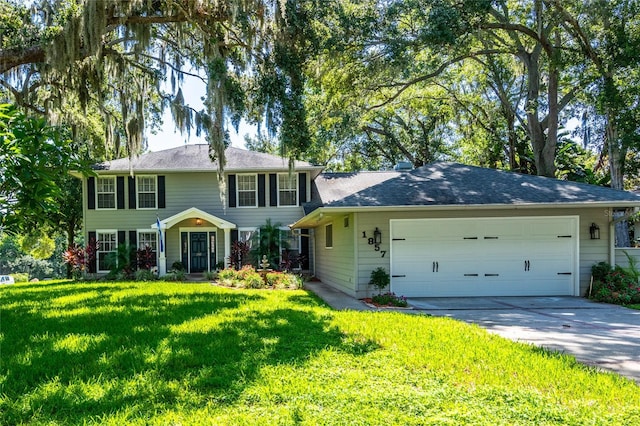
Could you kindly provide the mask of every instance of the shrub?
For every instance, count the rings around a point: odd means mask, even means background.
[[[212,281],[216,279],[217,277],[217,273],[214,271],[205,271],[203,274],[205,279],[209,281]]]
[[[186,267],[185,266],[181,261],[176,261],[172,263],[171,270],[176,271],[186,271]]]
[[[154,281],[158,278],[157,277],[151,270],[147,269],[140,269],[135,272],[134,277],[136,281],[144,281],[142,282]]]
[[[268,286],[277,289],[295,289],[302,288],[303,283],[301,277],[297,275],[289,273],[277,272],[271,272],[266,274],[266,282]]]
[[[591,299],[602,302],[627,305],[628,304],[640,303],[640,286],[634,274],[619,266],[612,268],[607,264],[602,262],[592,266],[593,282],[593,286],[591,294]]]
[[[181,270],[172,270],[165,276],[165,280],[170,281],[176,281],[180,282],[185,281],[186,277],[185,271]]]
[[[406,298],[403,296],[398,296],[390,292],[383,294],[379,294],[372,297],[372,301],[376,304],[382,306],[407,307],[408,305]]]
[[[244,278],[239,282],[243,283],[245,288],[258,289],[267,287],[263,278],[258,272],[252,271],[254,272],[248,272],[244,274]]]
[[[379,292],[380,293],[389,286],[390,282],[390,276],[383,267],[378,267],[371,272],[370,276],[370,280],[369,284],[374,286],[374,287],[378,288]]]
[[[228,286],[233,286],[234,281],[236,281],[236,273],[237,271],[231,268],[221,270],[218,274],[218,280],[220,284]]]
[[[29,280],[29,274],[27,273],[13,273],[9,275],[11,275],[16,283],[24,282],[28,282]]]

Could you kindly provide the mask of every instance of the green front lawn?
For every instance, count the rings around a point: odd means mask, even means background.
[[[278,425],[309,424],[361,425],[488,424],[640,424],[640,386],[613,374],[600,373],[576,363],[574,359],[491,335],[480,328],[448,319],[389,312],[335,312],[304,291],[240,290],[219,288],[206,284],[162,283],[61,283],[22,284],[0,288],[0,424],[216,424]]]

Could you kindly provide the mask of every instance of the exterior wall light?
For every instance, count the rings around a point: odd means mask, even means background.
[[[600,238],[600,229],[598,225],[594,223],[592,223],[589,229],[590,235],[590,239],[595,240],[601,239]]]
[[[197,217],[195,221],[196,225],[197,226],[201,226],[202,224],[202,219],[198,218]]]
[[[374,238],[374,244],[377,245],[381,244],[382,240],[381,235],[381,231],[376,227],[373,234]]]

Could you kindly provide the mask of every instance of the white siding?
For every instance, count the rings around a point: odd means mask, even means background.
[[[355,255],[354,254],[354,229],[353,220],[350,220],[349,228],[344,228],[343,215],[334,220],[324,223],[315,228],[315,276],[325,283],[344,292],[353,296],[357,296],[356,280],[354,274]],[[333,224],[333,248],[326,248],[325,227],[329,223]]]

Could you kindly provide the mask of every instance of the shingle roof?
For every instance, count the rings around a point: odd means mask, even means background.
[[[149,152],[133,158],[130,162],[128,158],[119,159],[103,163],[96,166],[96,170],[115,171],[126,171],[133,170],[133,172],[166,171],[216,171],[218,166],[217,160],[213,163],[209,157],[209,144],[187,144],[186,145],[156,152]],[[254,170],[288,170],[288,159],[273,155],[246,150],[233,147],[228,147],[225,152],[226,156],[225,171]],[[305,169],[316,168],[309,163],[295,160],[295,169]]]
[[[315,181],[314,195],[318,198],[304,207],[307,214],[319,207],[382,207],[405,206],[453,206],[476,205],[515,205],[600,202],[605,203],[640,203],[640,196],[629,192],[592,185],[458,164],[441,162],[429,165],[406,172],[398,172],[322,173]]]

